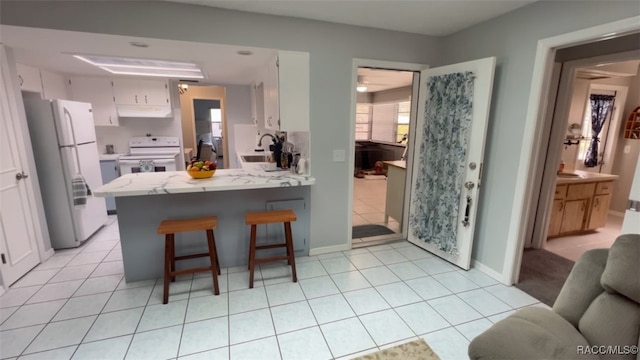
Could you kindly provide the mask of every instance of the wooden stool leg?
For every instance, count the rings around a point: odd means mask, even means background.
[[[176,265],[175,256],[176,258],[175,249],[175,236],[174,234],[170,234],[170,246],[171,262],[171,266],[170,271],[175,273],[176,269]],[[171,282],[175,282],[176,281],[176,277],[175,276],[171,276]]]
[[[251,225],[250,249],[249,252],[249,270],[250,274],[249,281],[249,288],[253,288],[254,275],[255,265],[255,258],[257,229],[257,225],[253,224],[255,225]]]
[[[165,234],[165,250],[164,273],[164,279],[163,300],[163,304],[168,304],[169,286],[169,277],[170,271],[171,257],[170,238],[172,234]]]
[[[221,275],[220,264],[218,257],[217,249],[216,246],[215,241],[215,237],[213,237],[213,247],[216,259],[216,263],[217,271],[218,275]]]
[[[215,243],[213,231],[209,229],[210,230],[206,230],[207,237],[208,241],[209,254],[211,267],[211,271],[213,279],[214,289],[214,294],[219,296],[219,287],[217,273],[218,269],[217,260],[217,254],[215,248]]]
[[[291,223],[289,222],[285,222],[285,233],[287,253],[289,262],[291,266],[293,282],[297,282],[297,277],[295,263],[294,251],[292,238]]]
[[[286,243],[285,249],[286,247],[287,263],[289,265],[291,265],[291,261],[290,258],[291,254],[290,253],[290,249],[288,245],[288,241],[286,236],[287,232],[287,224],[285,221],[283,224],[285,232],[285,245]]]

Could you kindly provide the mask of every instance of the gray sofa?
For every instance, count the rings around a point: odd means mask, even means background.
[[[535,307],[524,308],[495,324],[471,342],[468,349],[470,359],[640,359],[637,350],[640,343],[640,235],[620,235],[610,249],[596,249],[585,252],[576,263],[572,270],[551,310]],[[619,350],[627,354],[598,354],[599,350],[608,350],[593,346],[619,346]]]

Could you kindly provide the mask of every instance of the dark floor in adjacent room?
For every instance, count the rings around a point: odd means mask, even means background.
[[[542,249],[525,249],[523,256],[519,281],[515,286],[549,306],[552,306],[556,299],[574,264],[574,262],[558,255]]]

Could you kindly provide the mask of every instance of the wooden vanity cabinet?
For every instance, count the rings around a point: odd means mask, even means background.
[[[605,226],[606,224],[613,186],[613,180],[607,181],[597,181],[585,183],[571,184],[563,184],[557,185],[551,210],[548,233],[548,237],[560,236],[564,235],[575,234],[592,230]]]

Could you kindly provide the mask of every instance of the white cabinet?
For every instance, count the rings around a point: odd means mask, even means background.
[[[250,87],[251,104],[252,116],[252,122],[253,126],[258,124],[257,103],[257,85],[254,81],[254,83],[252,83]]]
[[[37,68],[22,64],[16,63],[17,70],[20,87],[22,91],[36,92],[42,94],[42,85],[39,68]]]
[[[279,122],[280,130],[285,131],[309,131],[309,123],[310,119],[309,114],[310,93],[309,68],[309,54],[304,52],[280,51],[278,58],[278,80]]]
[[[61,75],[57,73],[41,69],[40,72],[42,83],[43,92],[42,93],[42,97],[45,99],[70,99],[67,89],[65,78]]]
[[[268,129],[286,131],[309,131],[309,53],[286,51],[279,51],[277,56],[272,58],[267,65],[264,74],[264,126]]]
[[[167,82],[163,80],[150,80],[128,79],[113,79],[113,94],[115,98],[115,103],[119,105],[170,105],[169,94]]]
[[[118,118],[112,90],[112,84],[110,78],[90,77],[74,77],[69,80],[70,88],[71,98],[76,101],[88,102],[92,104],[93,114],[95,126],[118,126]]]

